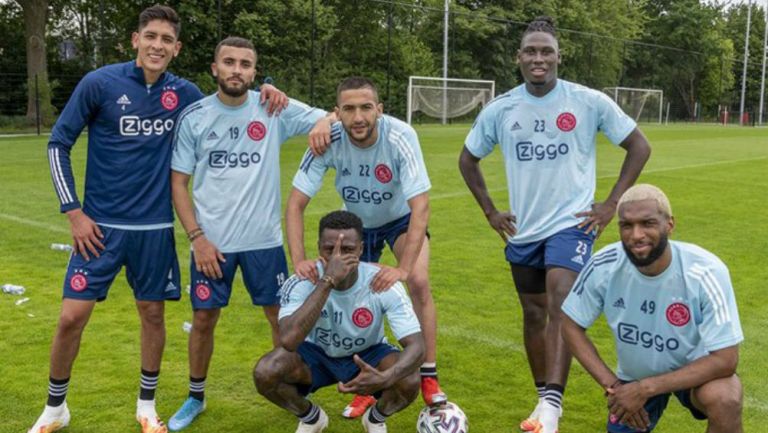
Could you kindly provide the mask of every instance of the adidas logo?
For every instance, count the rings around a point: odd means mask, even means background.
[[[207,137],[206,140],[216,140],[220,137],[214,132],[216,131],[211,131]]]
[[[613,303],[613,307],[616,308],[626,309],[625,304],[623,298],[620,298]]]
[[[581,265],[584,265],[584,261],[583,260],[582,255],[577,255],[573,257],[572,256],[571,261]]]
[[[351,175],[351,172],[346,168],[345,167],[342,171],[342,176],[347,176]]]
[[[511,129],[513,131],[519,130],[522,129],[522,128],[517,121],[513,124],[513,125]]]
[[[176,286],[171,282],[169,282],[166,287],[165,291],[168,292],[176,290]]]
[[[128,98],[126,94],[124,94],[115,102],[120,105],[122,109],[124,112],[126,105],[130,105],[131,103],[130,99]]]

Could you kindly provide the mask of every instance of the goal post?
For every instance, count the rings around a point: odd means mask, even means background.
[[[621,87],[608,87],[603,89],[603,92],[616,102],[622,110],[636,121],[643,121],[662,124],[663,112],[663,91],[659,89],[652,89]]]
[[[495,95],[495,81],[489,80],[484,80],[415,76],[410,76],[407,91],[407,123],[412,123],[414,113],[420,112],[429,117],[440,119],[444,125],[447,120],[463,116],[488,103]]]

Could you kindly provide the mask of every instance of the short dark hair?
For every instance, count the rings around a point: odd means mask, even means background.
[[[353,76],[345,79],[338,85],[337,90],[337,100],[341,93],[346,90],[351,90],[362,89],[366,88],[371,89],[375,96],[378,101],[378,90],[376,86],[373,81],[368,78],[360,76]]]
[[[215,49],[214,54],[214,60],[217,59],[219,53],[222,47],[227,46],[239,48],[244,48],[252,50],[256,56],[256,50],[252,42],[248,39],[236,36],[229,36],[218,43]]]
[[[321,237],[324,230],[327,229],[334,229],[341,230],[354,229],[357,233],[361,242],[363,238],[363,225],[361,220],[358,216],[351,212],[342,210],[338,210],[329,213],[322,218],[319,223],[319,237]]]
[[[179,37],[181,26],[179,17],[176,11],[172,8],[168,6],[156,4],[143,10],[139,16],[139,23],[138,28],[139,32],[150,23],[149,22],[156,20],[160,20],[168,22],[173,28],[177,38]]]
[[[543,32],[547,33],[551,35],[556,39],[557,39],[556,29],[553,18],[546,16],[539,16],[532,20],[528,25],[524,33],[523,32],[523,37],[531,33],[538,32]]]

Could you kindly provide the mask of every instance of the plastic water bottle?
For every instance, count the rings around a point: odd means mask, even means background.
[[[184,332],[189,333],[190,333],[192,329],[192,325],[190,322],[186,322],[186,320],[183,324],[182,329],[183,327]]]
[[[52,243],[50,247],[52,250],[63,251],[72,251],[73,249],[72,245],[67,244],[53,243]]]
[[[22,286],[10,284],[4,284],[2,287],[2,291],[5,293],[15,295],[20,295],[24,294],[25,290],[26,289]]]

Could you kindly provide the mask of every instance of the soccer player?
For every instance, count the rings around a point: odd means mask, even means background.
[[[621,240],[602,249],[588,262],[562,307],[564,315],[563,335],[572,353],[606,392],[609,414],[607,429],[609,433],[649,432],[656,426],[672,393],[696,419],[708,419],[708,433],[742,432],[742,387],[736,372],[739,345],[743,336],[733,290],[727,267],[718,257],[696,245],[667,240],[676,225],[668,199],[661,190],[651,185],[641,184],[631,188],[622,196],[618,206],[618,226]],[[586,332],[602,312],[614,337],[618,358],[618,366],[615,374],[603,361]]]
[[[203,96],[195,85],[166,71],[169,63],[179,52],[180,18],[171,7],[155,5],[140,13],[138,31],[132,34],[132,44],[137,53],[135,61],[105,66],[86,75],[77,86],[53,129],[48,147],[51,174],[62,212],[69,217],[74,245],[64,283],[62,307],[57,330],[51,348],[48,402],[42,414],[29,431],[33,433],[52,432],[68,425],[70,420],[66,397],[72,366],[78,352],[82,333],[97,301],[106,299],[110,285],[124,265],[129,283],[133,290],[141,322],[141,377],[136,416],[144,432],[162,433],[167,429],[157,416],[154,398],[165,340],[164,300],[179,298],[179,274],[174,242],[170,183],[171,137],[177,116],[185,107]],[[88,150],[84,202],[82,206],[77,196],[69,154],[84,126],[88,126]]]
[[[397,268],[380,265],[380,271],[372,281],[372,288],[376,291],[384,290],[398,281],[406,282],[422,327],[426,344],[426,360],[420,370],[422,377],[422,396],[429,406],[447,401],[437,381],[436,358],[436,313],[428,278],[429,248],[427,229],[429,214],[428,190],[431,186],[424,163],[417,135],[412,127],[397,119],[383,114],[383,106],[379,101],[376,87],[368,78],[352,77],[342,81],[337,89],[336,115],[340,121],[332,125],[330,145],[320,157],[308,150],[293,181],[293,186],[286,208],[286,223],[289,248],[296,275],[316,282],[318,277],[314,260],[307,260],[303,240],[304,227],[303,214],[311,199],[321,187],[324,175],[329,168],[336,169],[335,186],[343,201],[346,209],[361,217],[364,228],[362,261],[378,262],[385,244],[393,251],[398,262]],[[352,418],[361,415],[374,400],[368,396],[356,396],[343,412],[344,416]]]
[[[280,346],[260,359],[254,370],[254,381],[259,392],[272,402],[298,416],[299,423],[296,433],[322,432],[328,425],[328,417],[320,407],[306,399],[307,395],[322,387],[338,383],[339,391],[378,396],[378,401],[363,414],[362,423],[367,433],[385,433],[387,417],[405,408],[417,398],[419,390],[418,366],[423,361],[424,343],[418,319],[402,284],[396,280],[386,291],[374,292],[369,287],[380,271],[376,265],[360,262],[364,238],[362,221],[350,211],[334,211],[322,218],[319,225],[318,249],[322,260],[315,263],[319,277],[316,283],[294,274],[282,287],[279,317]],[[402,352],[387,342],[384,336],[384,319],[385,315],[395,337],[403,348]]]
[[[279,307],[278,290],[287,277],[287,267],[283,245],[281,222],[280,169],[280,149],[283,142],[293,136],[307,133],[326,113],[292,99],[280,116],[269,116],[265,108],[259,104],[260,93],[250,90],[256,73],[256,52],[251,41],[238,37],[230,37],[221,41],[216,48],[212,72],[218,83],[218,92],[189,106],[179,117],[171,167],[171,182],[175,208],[192,244],[191,265],[191,299],[194,315],[189,340],[189,362],[190,370],[189,397],[168,423],[170,430],[176,431],[187,427],[205,407],[204,390],[206,377],[214,346],[214,330],[222,308],[228,304],[236,269],[240,268],[253,305],[262,305],[272,329],[273,343],[277,346],[277,315]],[[188,191],[189,180],[193,174],[193,203]]]
[[[613,216],[618,198],[635,182],[650,154],[649,144],[632,119],[625,115],[618,106],[602,93],[558,78],[557,69],[560,62],[559,46],[552,19],[541,16],[530,23],[523,35],[517,59],[525,83],[494,99],[480,113],[466,139],[459,163],[464,180],[480,206],[492,229],[498,233],[506,244],[505,252],[523,311],[524,342],[531,371],[540,399],[529,418],[521,422],[521,429],[531,431],[540,428],[543,433],[556,433],[571,357],[561,337],[560,307],[575,279],[590,255],[593,242]],[[596,133],[601,130],[611,142],[627,150],[618,180],[605,201],[593,204],[596,182]],[[499,211],[490,197],[478,162],[491,153],[497,143],[504,156],[509,193],[510,212]]]

